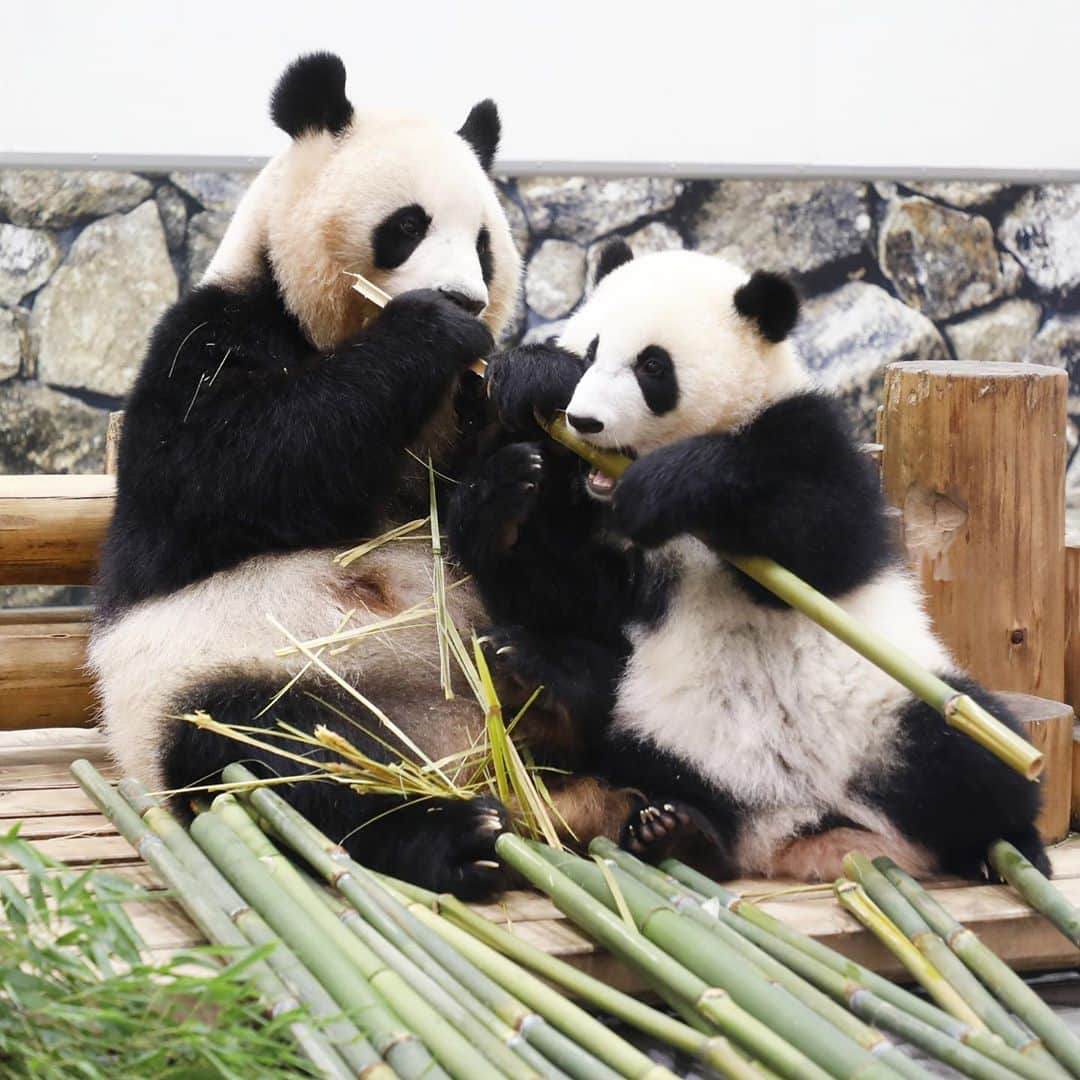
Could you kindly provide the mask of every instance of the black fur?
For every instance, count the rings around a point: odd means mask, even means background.
[[[675,408],[679,400],[679,383],[671,356],[665,349],[656,345],[650,345],[639,354],[634,363],[634,373],[644,400],[652,412],[657,415],[665,414]]]
[[[401,266],[412,254],[425,237],[432,219],[419,204],[411,204],[400,208],[386,216],[374,230],[372,239],[374,263],[379,269],[388,270]]]
[[[491,248],[490,233],[486,226],[481,226],[477,237],[476,248],[480,264],[483,281],[488,286],[494,277],[494,256]]]
[[[271,98],[271,116],[274,124],[294,138],[310,132],[327,131],[334,135],[340,134],[349,124],[353,115],[353,107],[345,95],[346,70],[340,58],[328,52],[315,52],[300,57],[291,63],[279,79]]]
[[[349,542],[371,530],[385,513],[409,446],[469,362],[492,347],[489,330],[436,292],[420,291],[396,297],[370,327],[329,357],[320,356],[307,341],[268,273],[260,286],[245,294],[216,286],[198,287],[161,317],[126,407],[120,449],[116,509],[103,553],[100,584],[105,611],[172,591],[257,554]]]
[[[566,407],[584,370],[583,359],[571,352],[549,343],[520,346],[492,358],[487,369],[489,393],[501,423],[511,431],[533,435],[540,433],[533,414],[548,418]]]
[[[633,253],[628,243],[622,238],[615,238],[608,242],[601,251],[596,267],[594,279],[594,287],[611,272],[633,259]]]
[[[357,795],[349,789],[327,782],[304,781],[279,789],[292,804],[365,866],[397,875],[437,891],[450,890],[464,899],[480,899],[504,885],[502,869],[476,863],[496,860],[494,843],[498,832],[487,827],[494,813],[505,826],[505,812],[494,799],[417,801],[388,795]],[[296,744],[275,739],[272,732],[279,718],[309,733],[321,723],[377,760],[387,762],[393,758],[384,745],[344,718],[357,712],[354,699],[335,688],[324,688],[316,698],[295,687],[256,720],[281,687],[273,682],[255,683],[247,675],[224,679],[177,700],[169,711],[176,716],[202,708],[220,722],[246,726],[266,726],[268,743],[279,741],[283,749],[296,753]],[[167,786],[172,789],[219,781],[221,768],[238,759],[259,776],[289,776],[318,771],[319,763],[337,759],[334,754],[317,750],[307,755],[312,763],[310,770],[273,753],[236,743],[184,721],[173,723],[162,749]],[[403,745],[397,757],[411,756]]]
[[[799,303],[795,289],[787,279],[774,273],[759,270],[754,272],[749,281],[737,290],[734,297],[735,306],[740,315],[755,322],[759,331],[766,340],[775,343],[782,341],[790,334],[798,319]]]
[[[466,120],[457,133],[471,145],[485,172],[489,172],[496,156],[501,135],[501,123],[495,101],[486,98],[472,108]]]

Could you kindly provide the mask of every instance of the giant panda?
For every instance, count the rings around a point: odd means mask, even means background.
[[[115,515],[104,546],[90,658],[109,747],[120,770],[168,792],[214,781],[226,762],[242,758],[267,773],[301,772],[304,767],[245,747],[178,719],[199,709],[232,724],[327,724],[376,757],[388,752],[353,723],[397,743],[337,682],[314,667],[279,701],[276,695],[304,665],[302,658],[274,655],[289,642],[266,620],[269,614],[301,641],[352,626],[391,615],[432,598],[431,548],[422,543],[387,544],[346,569],[332,562],[336,552],[429,512],[427,456],[441,473],[455,473],[484,429],[482,382],[467,367],[490,350],[514,306],[521,264],[489,174],[499,138],[500,118],[491,100],[475,106],[457,133],[410,114],[353,108],[345,94],[345,68],[338,57],[321,52],[299,58],[283,73],[272,95],[271,116],[292,142],[262,169],[241,202],[201,283],[160,318],[126,406],[119,458]],[[355,794],[327,784],[290,784],[289,798],[367,864],[467,897],[487,894],[502,880],[492,844],[506,817],[493,800],[418,802]],[[384,712],[433,760],[470,747],[480,715],[467,690],[448,702],[441,689],[435,632],[426,626],[399,630],[332,659],[334,670]],[[482,616],[478,594],[451,571],[450,613],[464,633]],[[346,272],[360,273],[394,297],[374,321]]]
[[[880,670],[724,561],[721,552],[770,556],[838,602],[842,607],[1017,729],[1005,706],[961,673],[931,628],[918,587],[894,550],[874,469],[854,442],[838,402],[814,388],[789,338],[798,315],[798,297],[786,279],[761,271],[749,274],[719,258],[680,250],[633,259],[624,242],[603,250],[594,294],[569,321],[556,345],[512,349],[489,364],[492,397],[505,423],[528,435],[533,414],[565,409],[568,424],[596,447],[620,450],[636,459],[618,482],[568,462],[557,448],[539,441],[500,448],[455,496],[452,541],[460,559],[475,575],[497,625],[486,635],[501,681],[561,699],[590,733],[587,767],[609,786],[605,832],[646,857],[692,856],[720,875],[760,874],[809,880],[836,877],[847,850],[889,854],[917,874],[984,875],[988,843],[1004,836],[1045,872],[1049,866],[1035,825],[1039,791]],[[626,791],[641,795],[626,815]]]

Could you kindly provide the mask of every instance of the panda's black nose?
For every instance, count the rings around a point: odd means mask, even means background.
[[[571,426],[579,432],[585,434],[592,434],[600,432],[604,426],[603,422],[595,418],[579,416],[567,413],[567,420]]]
[[[450,289],[439,289],[443,296],[470,314],[476,316],[485,308],[485,302],[477,298],[471,297],[461,292]]]

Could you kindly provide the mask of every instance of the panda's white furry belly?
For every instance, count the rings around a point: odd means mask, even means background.
[[[756,604],[732,579],[735,572],[695,539],[680,539],[667,546],[658,557],[675,558],[679,570],[668,610],[659,625],[632,630],[633,652],[618,691],[614,727],[652,740],[767,817],[776,813],[778,831],[789,830],[829,809],[848,813],[870,827],[877,825],[846,798],[847,781],[867,767],[887,769],[894,747],[898,708],[910,699],[907,690],[799,612]],[[950,657],[932,632],[914,581],[901,569],[891,569],[841,599],[840,605],[933,670],[950,669]]]
[[[137,776],[157,790],[163,786],[159,757],[171,704],[181,695],[224,677],[247,676],[281,687],[305,664],[303,656],[277,657],[276,651],[290,644],[266,617],[271,615],[301,642],[332,633],[352,610],[349,627],[364,626],[417,604],[429,605],[432,597],[431,554],[425,544],[401,542],[373,551],[346,570],[333,564],[334,551],[317,550],[255,558],[166,596],[141,602],[115,619],[94,628],[89,651],[89,667],[94,675],[110,751],[124,773]],[[358,687],[433,758],[461,750],[480,712],[465,687],[453,702],[446,702],[440,687],[436,632],[431,618],[417,625],[373,636],[343,653],[322,657],[340,674]],[[456,584],[448,572],[450,613],[464,635],[483,614],[479,599],[469,583]],[[378,722],[358,704],[356,718],[370,727]],[[326,676],[309,673],[313,686]]]

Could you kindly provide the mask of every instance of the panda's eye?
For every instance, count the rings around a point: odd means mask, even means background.
[[[637,370],[648,377],[655,378],[663,376],[670,370],[671,364],[670,355],[663,349],[657,346],[650,346],[639,355],[636,365]]]
[[[594,362],[597,354],[599,337],[597,335],[590,343],[584,356],[584,364],[586,368],[590,367]]]
[[[381,221],[374,231],[372,242],[375,265],[381,269],[394,269],[404,263],[425,237],[432,220],[419,204],[411,204],[396,210]]]
[[[401,232],[408,237],[414,237],[418,235],[419,227],[416,221],[411,218],[403,218],[399,226]]]

